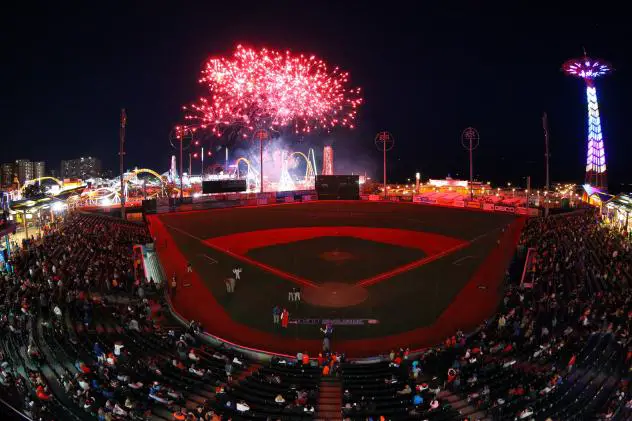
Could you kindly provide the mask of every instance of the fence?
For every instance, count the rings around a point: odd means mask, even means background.
[[[509,213],[528,216],[540,216],[541,212],[539,209],[513,206],[507,205],[482,202],[475,200],[469,200],[461,198],[456,199],[440,198],[436,198],[419,195],[413,195],[412,198],[409,196],[389,196],[387,201],[392,202],[403,202],[419,204],[434,205],[448,207],[474,209],[491,212],[505,213]],[[383,196],[377,195],[362,195],[360,200],[377,201],[384,201]]]

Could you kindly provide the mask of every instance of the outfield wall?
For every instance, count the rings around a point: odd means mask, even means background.
[[[530,216],[540,216],[540,210],[535,208],[529,208],[499,203],[501,202],[494,203],[476,200],[465,200],[462,198],[455,199],[449,198],[432,198],[420,195],[406,196],[388,196],[387,200],[381,195],[362,195],[360,200],[377,201],[404,202],[409,202],[428,205],[442,206],[456,208],[464,208],[480,210],[490,212],[496,212]]]
[[[319,200],[314,190],[305,191],[274,192],[266,193],[237,193],[206,195],[198,197],[185,197],[182,203],[176,204],[174,199],[165,198],[157,200],[156,213],[162,213],[178,211],[185,211],[244,206],[258,206],[283,203],[290,203],[314,201]],[[486,201],[465,199],[461,197],[456,198],[442,197],[435,198],[419,195],[397,196],[390,196],[386,199],[380,195],[361,195],[360,200],[373,201],[406,202],[416,204],[439,206],[502,213],[508,213],[533,217],[542,215],[540,209],[523,207],[509,203],[499,202],[493,203]]]

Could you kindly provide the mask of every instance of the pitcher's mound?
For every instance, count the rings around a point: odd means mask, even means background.
[[[332,282],[323,284],[317,287],[306,288],[302,294],[302,300],[312,305],[322,307],[339,308],[357,305],[365,301],[368,297],[368,291],[364,288],[359,286],[342,283],[336,283]]]
[[[353,259],[354,255],[351,253],[343,251],[329,251],[321,254],[320,255],[321,259],[328,261],[336,262],[340,262],[348,260]]]

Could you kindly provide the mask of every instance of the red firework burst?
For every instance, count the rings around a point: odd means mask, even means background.
[[[357,110],[362,102],[359,88],[348,88],[349,75],[336,67],[330,70],[325,62],[313,56],[293,55],[288,51],[284,53],[266,49],[257,51],[239,45],[231,58],[212,58],[206,63],[200,82],[208,87],[210,96],[202,98],[197,103],[185,108],[188,112],[186,119],[196,126],[207,127],[220,136],[226,128],[233,127],[240,129],[244,137],[257,128],[268,128],[274,130],[291,127],[295,133],[309,133],[315,130],[329,130],[335,127],[353,128]]]

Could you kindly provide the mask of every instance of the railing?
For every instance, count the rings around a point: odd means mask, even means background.
[[[535,248],[529,248],[527,254],[525,261],[520,283],[523,287],[528,288],[532,288],[533,284],[530,282],[525,282],[528,273],[533,271],[533,267],[535,264],[535,259],[537,255],[537,252]]]
[[[29,417],[25,414],[19,410],[14,407],[3,399],[1,397],[0,400],[0,408],[6,408],[6,410],[0,410],[0,413],[5,414],[12,414],[16,416],[20,419],[28,421],[33,421],[33,419]]]

